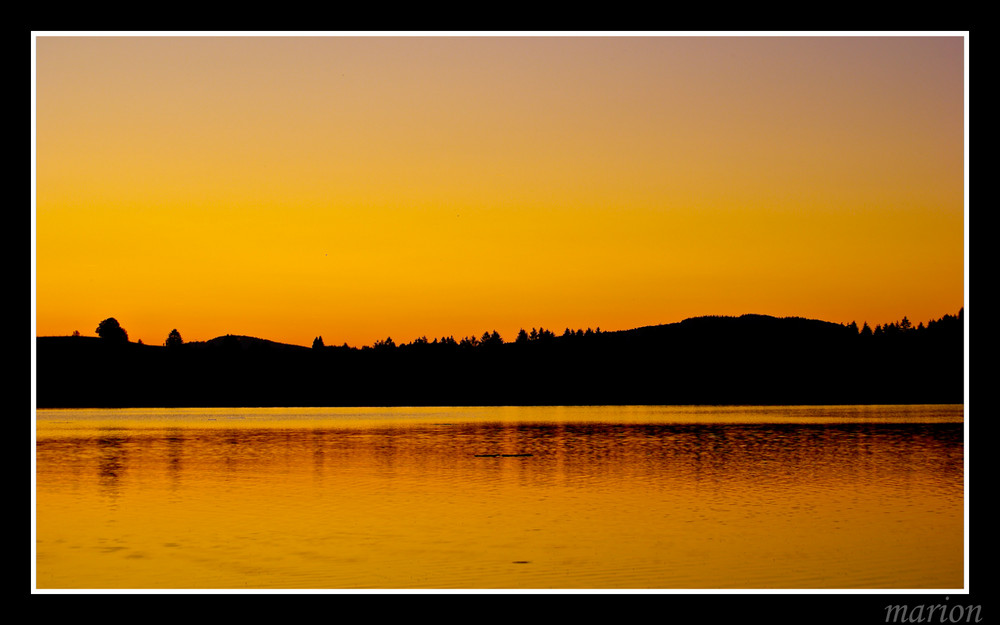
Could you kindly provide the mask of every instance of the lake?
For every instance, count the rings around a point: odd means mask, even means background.
[[[962,404],[915,406],[680,407],[664,406],[42,410],[36,411],[36,588],[45,589],[956,589],[964,588],[964,413]]]

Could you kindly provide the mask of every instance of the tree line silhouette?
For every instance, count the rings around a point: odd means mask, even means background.
[[[203,342],[185,342],[175,328],[160,347],[129,342],[126,330],[113,317],[100,322],[96,337],[38,337],[36,355],[36,402],[39,407],[488,405],[961,403],[964,398],[964,326],[962,312],[915,326],[907,319],[878,325],[841,324],[801,318],[758,315],[696,317],[676,323],[611,332],[566,328],[560,335],[547,328],[521,329],[513,341],[505,341],[496,330],[463,337],[420,338],[399,345],[390,337],[362,347],[327,346],[319,335],[309,347],[288,345],[253,337],[227,335]]]

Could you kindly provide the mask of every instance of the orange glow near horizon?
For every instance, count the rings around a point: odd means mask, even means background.
[[[366,345],[390,335],[397,342],[498,331],[509,341],[521,327],[626,329],[704,315],[770,314],[872,324],[908,318],[915,324],[958,312],[964,302],[964,50],[964,37],[312,37],[112,37],[39,35],[36,39],[36,335],[94,334],[100,320],[115,316],[133,339],[160,345],[173,327],[189,342],[232,332],[306,346],[319,335],[328,344]]]

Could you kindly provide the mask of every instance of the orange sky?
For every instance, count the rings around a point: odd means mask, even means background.
[[[497,330],[510,341],[520,327],[623,329],[705,315],[773,314],[847,322],[925,321],[957,312],[964,302],[964,52],[963,36],[883,37],[470,36],[110,37],[40,35],[35,39],[35,271],[36,335],[94,334],[100,320],[115,316],[133,339],[161,345],[173,327],[187,340],[204,340],[231,332],[308,346],[318,334],[329,344],[364,345],[390,335],[396,342]]]

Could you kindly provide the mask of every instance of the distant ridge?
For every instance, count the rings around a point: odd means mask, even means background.
[[[682,321],[651,325],[619,330],[603,331],[602,334],[623,336],[653,334],[660,332],[668,332],[679,327],[694,327],[705,324],[747,321],[764,322],[785,322],[800,323],[806,327],[826,327],[832,331],[845,327],[837,323],[794,316],[778,317],[769,315],[748,313],[737,316],[709,315],[687,318]],[[305,346],[280,342],[251,336],[227,334],[202,341],[189,341],[184,344],[187,349],[208,348],[218,348],[230,345],[235,341],[243,350],[279,350],[298,351],[312,349]],[[77,341],[100,341],[99,337],[83,336],[44,336],[36,338],[40,341],[72,340]],[[159,345],[146,345],[153,348],[163,347]],[[508,336],[507,343],[512,342]]]
[[[218,347],[224,347],[229,343],[235,341],[241,349],[248,350],[279,350],[296,351],[307,350],[310,348],[302,346],[277,342],[271,340],[241,335],[225,335],[202,342],[191,342],[187,344],[195,347],[204,346],[209,348]]]
[[[823,330],[834,332],[842,330],[845,326],[832,322],[795,316],[779,317],[769,315],[749,313],[737,316],[709,315],[687,318],[678,322],[645,326],[630,329],[608,332],[614,334],[641,334],[672,330],[682,328],[695,328],[702,327],[717,330],[728,325],[734,328],[741,327],[753,327],[758,330],[781,327],[786,331],[796,327],[802,330],[810,329]]]
[[[964,331],[961,312],[915,327],[906,320],[870,329],[799,317],[777,317],[756,314],[692,317],[679,322],[616,331],[566,330],[561,334],[539,328],[505,341],[486,332],[482,337],[423,339],[397,345],[389,339],[367,346],[297,346],[249,336],[229,335],[167,347],[84,337],[37,337],[36,401],[39,407],[161,406],[249,406],[617,404],[961,403],[964,399]]]
[[[192,341],[184,343],[184,349],[189,350],[210,349],[223,349],[238,346],[240,350],[259,351],[285,351],[296,352],[309,351],[310,348],[298,345],[283,343],[255,337],[242,335],[225,335],[202,341]],[[46,336],[37,338],[38,344],[62,344],[66,346],[76,345],[96,349],[102,345],[102,339],[98,337],[80,336]],[[162,345],[144,345],[136,343],[129,343],[136,348],[142,348],[158,350],[166,349]]]

